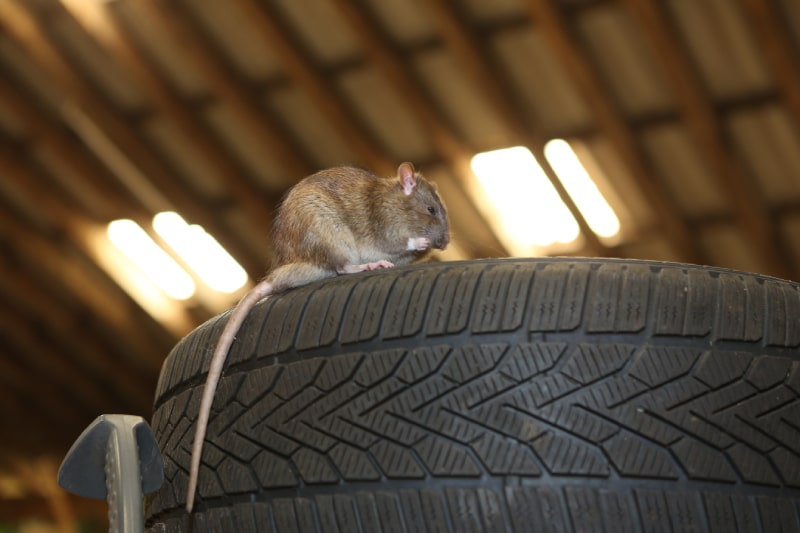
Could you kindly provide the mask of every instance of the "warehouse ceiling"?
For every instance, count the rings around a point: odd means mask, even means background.
[[[409,161],[437,183],[451,213],[453,244],[442,259],[452,260],[526,254],[605,256],[682,261],[743,269],[791,279],[800,278],[800,3],[790,0],[417,0],[3,0],[0,4],[0,432],[0,456],[6,465],[45,452],[60,458],[79,432],[100,413],[122,412],[148,416],[161,362],[182,334],[234,303],[241,292],[225,295],[201,290],[186,300],[141,296],[119,265],[105,230],[113,219],[133,219],[151,235],[154,214],[171,210],[210,233],[256,281],[270,264],[270,224],[280,196],[303,176],[332,165],[355,164],[389,176],[401,161]],[[577,222],[581,236],[569,244],[515,247],[483,195],[469,164],[473,154],[524,145],[536,158]],[[555,138],[569,142],[620,221],[620,231],[611,237],[596,234],[545,158],[545,144]]]

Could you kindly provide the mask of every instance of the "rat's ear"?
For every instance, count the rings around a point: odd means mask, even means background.
[[[416,186],[417,182],[415,174],[415,170],[412,163],[408,162],[403,162],[398,166],[397,174],[402,185],[404,194],[407,196],[411,194]]]

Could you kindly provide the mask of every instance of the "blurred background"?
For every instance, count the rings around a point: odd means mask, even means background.
[[[570,255],[637,258],[701,263],[798,279],[800,255],[800,1],[779,0],[0,0],[0,321],[0,532],[105,530],[105,505],[70,497],[55,485],[55,472],[69,445],[99,413],[149,414],[161,363],[175,342],[200,323],[231,306],[269,268],[271,220],[285,190],[311,172],[350,163],[389,176],[405,160],[437,183],[451,215],[453,243],[439,259],[456,260],[501,256]]]

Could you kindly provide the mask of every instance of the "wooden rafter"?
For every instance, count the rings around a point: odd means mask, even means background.
[[[781,97],[794,116],[795,123],[800,123],[800,66],[796,57],[797,51],[797,43],[793,41],[785,18],[774,1],[770,0],[741,0],[755,34],[756,40],[762,49],[763,56],[777,85]]]
[[[378,26],[360,2],[348,0],[337,0],[335,4],[361,44],[364,53],[375,67],[384,75],[400,96],[425,126],[431,136],[433,144],[443,160],[460,175],[467,175],[469,158],[473,155],[459,138],[445,125],[446,121],[442,118],[415,78],[394,49],[387,42],[385,38],[378,30]],[[471,202],[461,204],[463,209],[470,209],[468,213],[453,214],[453,226],[457,225],[460,220],[483,220],[482,216]],[[498,250],[504,250],[503,246],[493,233],[494,241],[485,245],[486,255],[496,255]],[[466,230],[473,224],[464,224]]]
[[[115,30],[93,35],[115,58],[119,63],[125,66],[127,72],[135,81],[138,88],[153,105],[157,112],[175,125],[179,134],[185,137],[201,158],[211,164],[219,176],[224,177],[226,188],[237,204],[237,208],[243,209],[248,217],[260,226],[268,228],[271,220],[266,215],[268,200],[253,184],[242,176],[243,171],[230,155],[222,151],[209,134],[207,127],[199,121],[186,104],[168,84],[147,63],[126,35],[124,25],[119,22],[119,17],[113,16],[111,12],[98,6],[97,12],[105,16],[104,21]],[[80,13],[70,13],[59,1],[51,0],[51,16],[72,17],[79,26],[82,22],[76,18]],[[91,31],[87,28],[87,34]]]
[[[89,272],[74,261],[66,260],[69,255],[56,244],[36,231],[19,225],[17,219],[6,210],[0,209],[0,238],[8,243],[31,261],[26,267],[40,274],[41,278],[63,285],[74,298],[83,302],[96,316],[100,316],[116,333],[120,342],[127,342],[132,349],[141,354],[151,354],[154,359],[152,364],[157,364],[162,354],[153,353],[153,346],[140,332],[142,315],[135,317],[130,314],[131,304],[118,287],[110,282],[103,282],[102,276],[98,277],[98,271]]]
[[[751,180],[744,176],[742,166],[737,164],[735,154],[729,149],[709,96],[690,66],[689,61],[673,43],[673,39],[668,32],[669,22],[662,9],[655,3],[636,0],[624,0],[625,5],[642,27],[642,33],[649,42],[677,99],[683,120],[694,142],[710,164],[712,171],[710,178],[715,180],[718,189],[728,196],[737,214],[739,230],[747,237],[749,243],[765,261],[770,274],[786,278],[792,277],[794,269],[790,267],[792,262],[779,240],[778,234],[760,194]]]
[[[15,309],[14,315],[28,323],[35,323],[42,335],[53,338],[54,343],[67,348],[68,353],[60,352],[57,357],[70,360],[70,366],[81,368],[88,378],[104,388],[110,396],[120,398],[118,403],[135,407],[147,407],[151,400],[147,385],[152,376],[147,379],[133,367],[122,376],[118,374],[120,359],[119,350],[100,343],[98,335],[83,323],[76,320],[74,314],[62,308],[61,304],[39,284],[33,282],[22,272],[6,264],[0,264],[0,298]],[[84,335],[75,335],[75,331],[82,331],[90,334]]]
[[[586,242],[583,254],[606,256],[611,255],[610,249],[602,243],[589,226],[585,218],[567,191],[544,155],[544,147],[546,140],[526,126],[519,112],[513,105],[513,98],[498,82],[499,75],[492,67],[481,47],[469,35],[465,22],[449,0],[432,0],[423,3],[437,28],[442,35],[446,45],[464,69],[470,80],[479,90],[484,98],[504,121],[516,137],[531,150],[561,199],[577,222]]]
[[[60,394],[37,394],[36,385],[30,383],[36,381],[36,376],[30,373],[29,369],[21,357],[2,357],[0,361],[0,389],[14,391],[20,402],[29,405],[34,414],[38,414],[44,416],[55,415],[53,423],[66,428],[82,421],[74,404],[68,404],[64,401],[69,397],[60,397]],[[6,335],[6,330],[11,328],[3,323],[0,327],[0,345],[3,349],[3,353],[19,353],[24,354],[15,338]]]
[[[89,157],[82,146],[66,136],[59,124],[52,121],[33,103],[6,79],[0,78],[0,99],[25,127],[32,148],[51,157],[61,165],[70,170],[73,175],[80,176],[83,181],[82,186],[90,191],[90,196],[103,199],[103,202],[96,202],[102,211],[96,215],[108,218],[124,213],[131,214],[142,207],[137,207],[126,199],[119,188],[115,187],[106,170]]]
[[[311,169],[307,162],[296,146],[291,143],[285,133],[279,130],[272,121],[268,120],[264,109],[251,90],[236,83],[226,64],[219,59],[219,54],[200,33],[196,24],[185,12],[179,2],[165,2],[150,0],[144,0],[136,6],[148,13],[149,19],[161,31],[175,35],[179,41],[194,43],[186,49],[186,55],[208,85],[214,97],[228,106],[246,128],[249,135],[253,135],[259,144],[267,148],[270,154],[279,160],[284,168],[293,176],[301,177],[310,173]],[[281,190],[292,183],[275,182],[276,191]]]
[[[69,208],[57,195],[42,195],[36,184],[42,181],[12,153],[5,149],[0,149],[0,174],[7,176],[9,180],[3,187],[13,188],[17,196],[28,198],[27,203],[33,205],[39,205],[50,221],[50,227],[56,228],[66,236],[70,245],[74,246],[88,258],[93,258],[93,252],[86,237],[95,225],[91,220],[87,219],[78,212]],[[126,299],[124,294],[110,278],[106,278],[106,289],[114,287],[114,291],[118,296],[117,305],[123,306]],[[118,315],[124,313],[124,309],[115,310]],[[190,318],[185,318],[186,322],[190,322]]]
[[[22,359],[22,363],[28,370],[30,376],[35,376],[42,384],[52,388],[61,388],[67,397],[71,397],[71,402],[84,410],[88,410],[113,403],[107,393],[99,383],[92,382],[86,372],[69,362],[42,333],[35,324],[14,313],[4,311],[0,316],[2,323],[4,337],[20,347],[29,356]]]
[[[138,132],[107,104],[102,96],[76,74],[68,62],[52,44],[37,22],[33,5],[23,2],[21,7],[11,2],[0,3],[0,26],[15,43],[39,65],[55,85],[63,89],[64,99],[59,108],[50,110],[79,134],[87,144],[129,190],[151,213],[176,208],[191,220],[199,222],[210,231],[221,236],[233,234],[216,217],[200,208],[200,204],[191,198],[192,193],[176,180],[168,166],[142,141]],[[234,252],[240,251],[246,256],[245,249],[237,242],[231,246]]]
[[[682,219],[674,215],[679,211],[664,189],[653,177],[642,157],[633,133],[617,108],[609,91],[583,49],[579,47],[565,16],[551,0],[527,0],[525,4],[536,28],[575,81],[577,87],[593,112],[600,133],[607,137],[629,169],[638,186],[652,206],[656,219],[661,222],[664,236],[683,260],[693,262],[703,262],[698,247]]]
[[[371,170],[380,174],[391,175],[396,168],[379,148],[352,119],[353,113],[337,95],[330,90],[330,83],[314,67],[309,57],[301,51],[301,47],[290,35],[284,26],[276,21],[274,12],[264,3],[257,5],[254,0],[234,0],[234,4],[238,6],[270,44],[272,53],[278,58],[291,81],[298,86],[327,118],[330,123],[348,143],[350,147],[355,153]]]

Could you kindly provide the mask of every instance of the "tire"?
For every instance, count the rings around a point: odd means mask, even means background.
[[[228,314],[214,318],[182,339],[162,367],[152,422],[165,462],[165,484],[146,503],[149,531],[247,531],[467,532],[472,531],[800,531],[800,286],[795,283],[725,269],[669,263],[596,259],[531,259],[429,264],[335,278],[265,299],[253,310],[234,343],[215,401],[201,467],[198,498],[191,524],[183,509],[194,424],[210,355]]]

